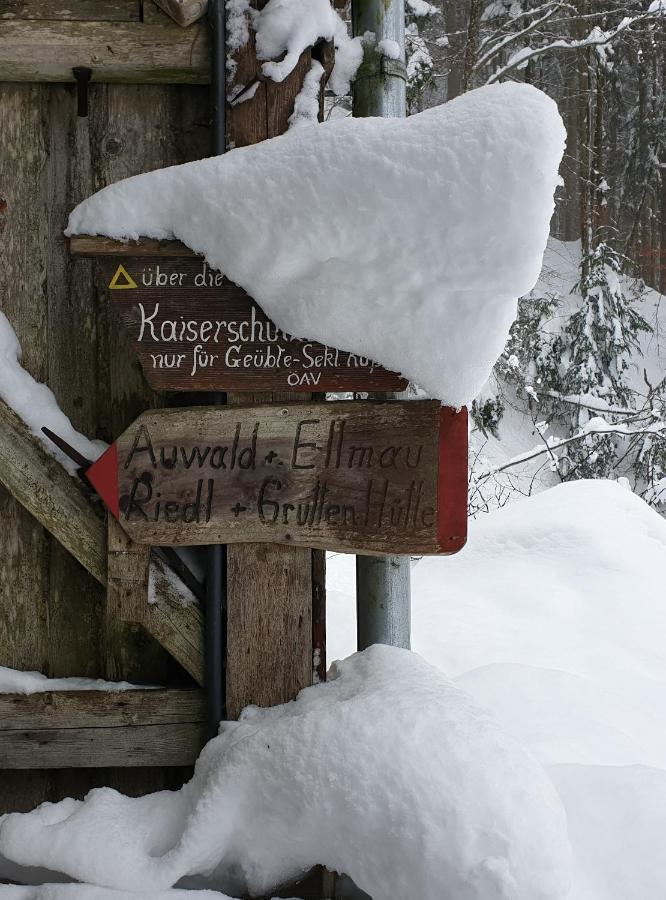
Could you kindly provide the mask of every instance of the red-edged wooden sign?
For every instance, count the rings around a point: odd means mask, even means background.
[[[307,392],[400,391],[406,389],[407,381],[363,356],[323,345],[315,341],[294,338],[277,328],[245,291],[208,266],[202,258],[136,257],[106,258],[102,265],[105,285],[123,324],[128,330],[145,375],[152,388],[161,391],[299,391]]]
[[[467,412],[441,407],[437,401],[353,401],[310,404],[298,403],[249,407],[201,407],[155,410],[142,414],[86,473],[89,480],[133,541],[155,545],[182,545],[245,542],[268,542],[373,554],[449,554],[460,550],[466,541],[467,505]]]

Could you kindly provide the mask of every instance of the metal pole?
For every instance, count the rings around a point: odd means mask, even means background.
[[[217,544],[208,546],[207,564],[205,618],[204,679],[205,686],[207,738],[215,737],[224,714],[224,647],[226,643],[225,625],[226,621],[226,546]],[[221,155],[226,149],[226,25],[224,0],[209,0],[209,19],[211,27],[211,101],[213,115],[212,128],[212,155]],[[223,405],[226,401],[226,395],[219,393],[213,396],[212,403]]]
[[[352,22],[354,35],[375,34],[375,42],[365,42],[363,61],[355,79],[353,89],[353,115],[357,117],[375,116],[386,117],[404,117],[406,113],[405,26],[404,0],[352,0]],[[410,558],[402,556],[378,557],[356,556],[357,595],[357,645],[360,650],[377,643],[410,648],[411,597],[410,592]],[[382,41],[391,41],[399,47],[399,59],[393,59],[391,54],[377,52]],[[396,396],[392,394],[370,395],[377,399],[390,399]]]

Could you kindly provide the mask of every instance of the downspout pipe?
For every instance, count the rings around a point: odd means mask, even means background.
[[[358,117],[404,117],[406,112],[405,15],[404,0],[352,0],[352,23],[354,36],[368,35],[368,39],[364,42],[364,57],[353,84],[353,116]],[[360,651],[376,642],[410,649],[411,614],[410,558],[405,556],[374,557],[356,556],[357,621],[357,645]],[[371,399],[394,399],[396,394],[371,395]]]
[[[226,649],[226,549],[224,545],[217,544],[207,547],[206,595],[204,615],[205,623],[204,674],[207,740],[215,737],[224,714],[225,653]],[[219,155],[226,152],[226,21],[224,0],[209,0],[208,16],[211,29],[211,67],[212,155]],[[211,399],[214,405],[226,404],[226,394],[216,392]]]

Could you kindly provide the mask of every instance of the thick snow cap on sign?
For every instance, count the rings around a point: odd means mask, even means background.
[[[247,708],[240,722],[224,723],[222,733],[202,750],[193,778],[182,790],[129,799],[110,789],[95,789],[83,801],[67,800],[0,819],[0,855],[22,865],[44,867],[90,883],[127,890],[148,891],[168,887],[187,874],[209,875],[209,884],[232,894],[260,895],[303,874],[316,862],[350,875],[360,888],[379,900],[565,900],[572,866],[563,809],[551,782],[535,758],[511,739],[461,690],[417,655],[397,648],[376,645],[334,666],[332,680],[302,691],[295,702],[268,709]]]
[[[120,238],[179,238],[248,291],[284,331],[369,357],[417,382],[428,393],[455,407],[467,403],[478,393],[501,352],[516,311],[516,299],[531,289],[539,275],[566,132],[554,101],[532,86],[506,83],[482,88],[407,119],[343,119],[301,130],[217,157],[137,176],[104,189],[78,206],[70,217],[67,234],[85,233]]]

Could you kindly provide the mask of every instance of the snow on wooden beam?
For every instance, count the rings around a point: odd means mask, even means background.
[[[32,19],[0,19],[0,82],[74,82],[73,67],[86,67],[92,69],[92,83],[135,83],[204,84],[209,82],[209,41],[205,23],[201,21],[185,29],[163,16],[163,21],[154,23],[138,22],[62,21]]]
[[[193,765],[204,743],[203,721],[204,717],[202,692],[198,690],[159,689],[122,691],[55,691],[29,695],[15,694],[0,695],[0,748],[4,767],[8,769],[40,769],[94,767],[176,766]]]
[[[102,585],[107,585],[107,539],[105,521],[95,513],[83,489],[44,448],[16,414],[0,399],[0,482],[78,561]],[[146,604],[140,623],[183,667],[199,684],[203,684],[203,617],[197,602],[184,603],[179,583],[161,561],[153,557],[151,561],[152,602]]]

